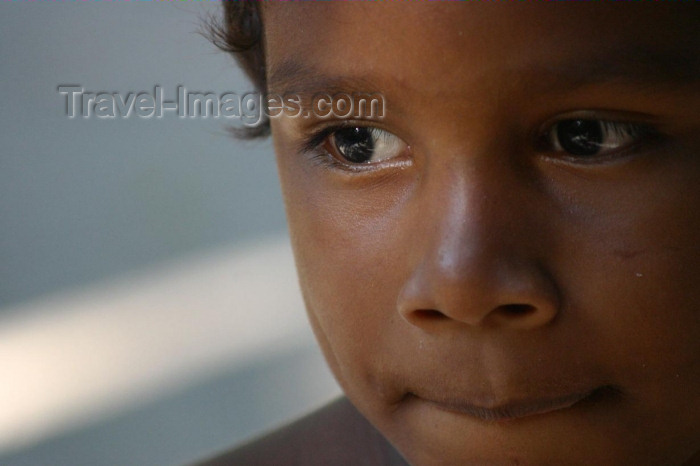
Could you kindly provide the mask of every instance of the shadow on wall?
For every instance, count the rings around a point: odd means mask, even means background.
[[[0,366],[9,383],[0,384],[0,446],[5,455],[0,464],[59,464],[80,465],[168,464],[172,461],[192,460],[281,421],[339,393],[314,344],[303,307],[287,237],[273,237],[245,246],[221,249],[77,292],[27,304],[0,323]]]
[[[215,454],[314,408],[339,393],[316,346],[292,348],[284,354],[257,361],[137,409],[122,413],[103,422],[50,438],[29,449],[0,456],[0,464],[7,466],[34,466],[41,465],[66,466],[183,465]]]

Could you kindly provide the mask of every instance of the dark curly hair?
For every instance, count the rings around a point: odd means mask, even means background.
[[[223,18],[210,18],[206,21],[205,34],[215,46],[233,57],[253,84],[257,92],[265,93],[267,88],[264,50],[262,36],[262,21],[259,0],[222,0],[224,13]],[[257,126],[242,128],[232,128],[232,132],[238,137],[248,139],[267,137],[270,133],[270,124],[269,119],[265,117]]]

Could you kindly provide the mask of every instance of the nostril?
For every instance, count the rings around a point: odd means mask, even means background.
[[[534,306],[526,304],[509,304],[507,305],[503,305],[499,308],[504,315],[515,317],[524,316],[534,313],[536,309]]]
[[[428,310],[418,310],[414,311],[414,315],[417,319],[426,320],[438,320],[448,317],[441,312],[436,310],[426,309]]]

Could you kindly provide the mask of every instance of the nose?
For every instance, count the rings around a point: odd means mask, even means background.
[[[474,327],[528,330],[542,327],[553,321],[559,312],[560,302],[558,287],[546,267],[547,213],[540,193],[525,172],[496,161],[492,158],[484,163],[474,163],[469,167],[443,167],[424,179],[412,211],[412,223],[417,226],[407,258],[411,262],[410,273],[398,297],[397,310],[408,323],[427,331],[433,332],[457,323]]]

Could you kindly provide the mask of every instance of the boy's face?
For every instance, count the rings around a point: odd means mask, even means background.
[[[381,92],[385,98],[384,119],[332,120],[282,117],[271,122],[302,288],[314,330],[336,377],[354,404],[415,464],[671,464],[700,461],[700,55],[697,5],[636,3],[380,3],[267,3],[263,11],[270,92]]]

